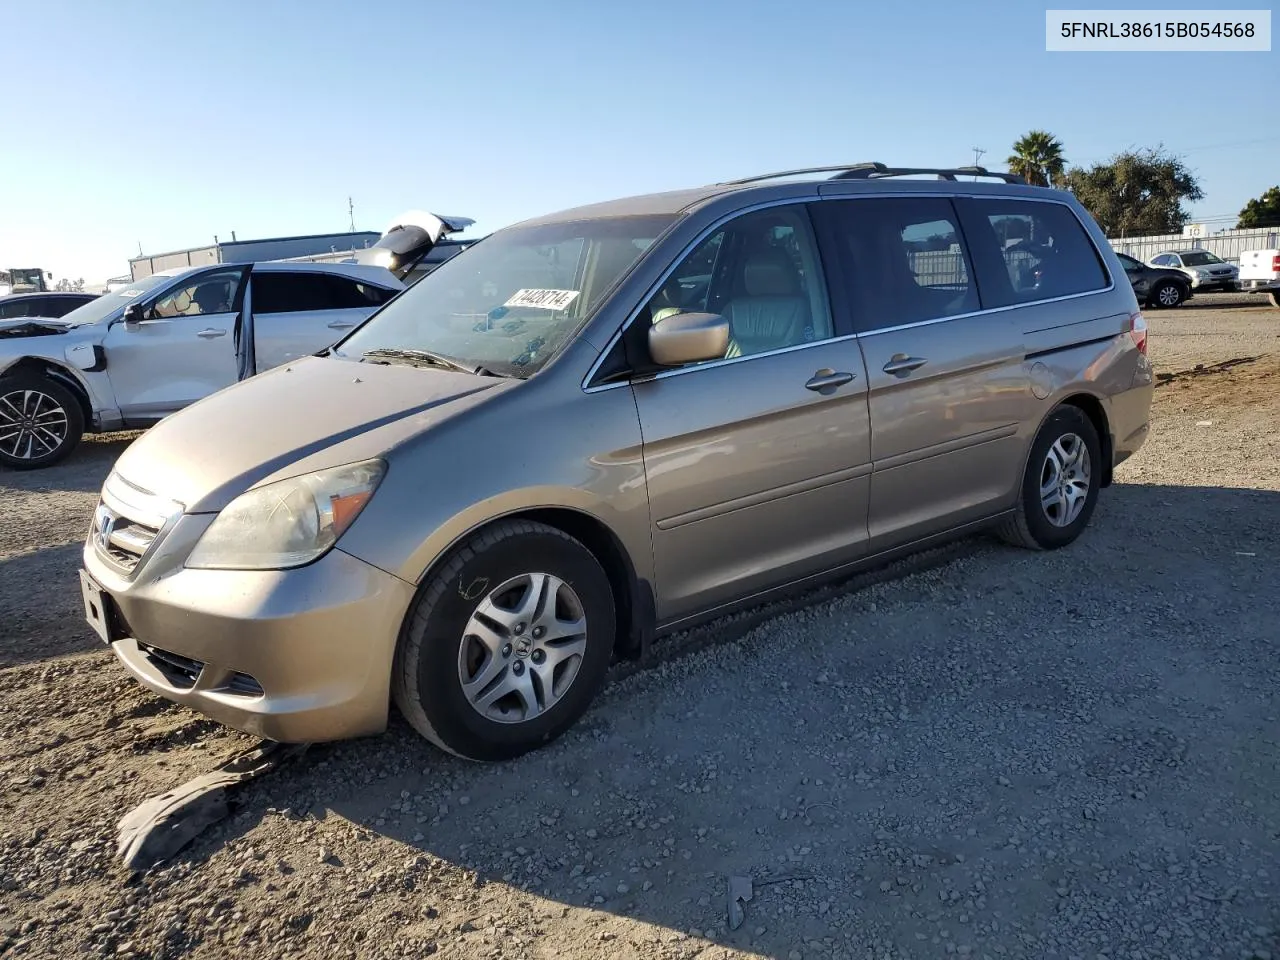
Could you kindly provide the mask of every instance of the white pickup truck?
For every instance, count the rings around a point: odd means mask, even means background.
[[[1269,294],[1270,301],[1275,307],[1280,307],[1280,248],[1243,251],[1239,256],[1240,267],[1239,280],[1242,292]]]
[[[49,466],[68,455],[84,433],[146,427],[188,405],[255,373],[325,349],[406,287],[385,267],[376,265],[266,262],[251,264],[222,264],[158,273],[103,296],[57,319],[27,317],[0,322],[0,465],[22,470]]]

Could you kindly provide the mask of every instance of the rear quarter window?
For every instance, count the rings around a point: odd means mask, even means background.
[[[985,307],[1011,306],[1104,290],[1110,282],[1102,259],[1081,221],[1066,204],[1025,200],[967,199],[962,202],[967,236],[975,252],[975,264]]]

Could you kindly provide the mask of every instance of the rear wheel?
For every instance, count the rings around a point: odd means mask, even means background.
[[[0,377],[0,464],[15,469],[36,469],[53,465],[64,458],[78,443],[84,431],[84,413],[78,400],[68,388],[43,374],[20,372],[10,376]]]
[[[1054,549],[1072,543],[1088,524],[1096,504],[1102,473],[1101,444],[1093,422],[1077,407],[1066,405],[1055,410],[1045,422],[1032,445],[1014,515],[1006,520],[998,532],[1007,542],[1030,549]]]
[[[1179,306],[1185,299],[1184,289],[1178,284],[1171,281],[1166,281],[1161,283],[1152,291],[1151,301],[1160,308],[1171,308]]]
[[[603,679],[612,656],[615,631],[614,602],[608,577],[594,556],[581,543],[556,528],[526,520],[500,523],[472,537],[428,580],[415,603],[397,651],[393,677],[393,696],[401,712],[418,732],[449,752],[474,760],[500,760],[517,756],[557,738],[585,712]]]
[[[1274,307],[1280,308],[1280,290],[1272,290],[1269,294],[1269,300]]]

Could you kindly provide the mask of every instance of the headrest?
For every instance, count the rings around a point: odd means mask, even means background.
[[[791,259],[783,251],[763,251],[750,257],[745,264],[743,281],[747,296],[790,296],[798,293],[799,279]]]

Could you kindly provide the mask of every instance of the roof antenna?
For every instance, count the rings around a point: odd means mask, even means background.
[[[348,201],[350,221],[350,233],[355,233],[353,198],[349,196]]]
[[[976,147],[972,147],[974,154],[974,166],[979,168],[981,156],[987,152],[986,148]],[[975,175],[972,179],[976,182],[979,178]]]

